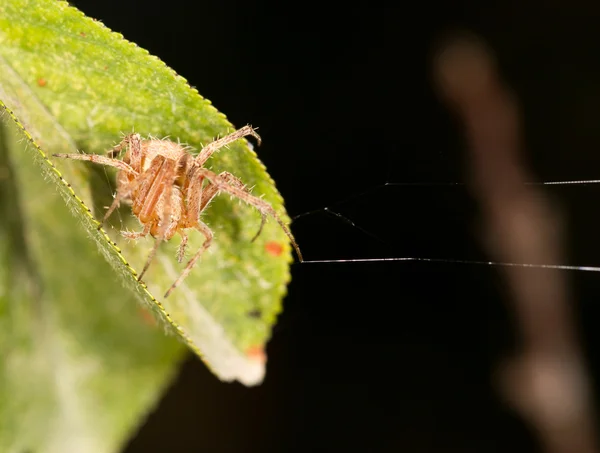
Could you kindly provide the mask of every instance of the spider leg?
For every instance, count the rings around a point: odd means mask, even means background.
[[[125,146],[125,139],[116,145],[112,148],[106,151],[106,155],[107,154],[109,158],[116,158],[121,152]]]
[[[171,219],[172,209],[172,197],[170,192],[176,177],[177,162],[170,160],[164,160],[160,170],[155,179],[148,194],[146,202],[139,217],[141,221],[143,215],[149,220],[151,216],[156,216],[156,208],[163,207],[162,218],[157,219],[153,222],[153,226],[158,225],[159,231],[155,238],[154,245],[148,257],[145,265],[142,271],[138,277],[139,282],[148,269],[156,254],[160,243],[165,240],[165,237],[170,228],[173,228]],[[165,206],[161,206],[158,202],[162,199]]]
[[[155,239],[154,244],[143,268],[137,279],[139,281],[141,281],[142,277],[144,276],[150,265],[156,254],[159,245],[162,240],[159,235]]]
[[[187,245],[188,241],[188,237],[186,233],[182,230],[181,229],[180,234],[182,236],[182,240],[179,246],[177,254],[177,259],[180,264],[183,260],[185,256],[185,252]]]
[[[206,208],[215,196],[219,193],[220,189],[209,180],[208,183],[205,187],[202,187],[205,178],[202,177],[198,178],[193,178],[188,189],[187,195],[188,203],[188,209],[186,223],[193,228],[200,215]],[[223,172],[218,175],[232,185],[242,189],[246,186],[236,177],[228,172]]]
[[[74,153],[72,154],[53,154],[54,157],[63,158],[67,158],[77,160],[89,161],[103,165],[115,167],[132,175],[137,176],[138,174],[131,166],[124,162],[120,160],[94,154],[84,154]]]
[[[248,125],[220,139],[214,141],[205,146],[200,152],[196,158],[195,161],[197,165],[202,166],[211,156],[215,152],[240,138],[250,135],[257,139],[259,146],[261,142],[260,137],[251,126]]]
[[[201,198],[199,205],[199,213],[192,212],[190,216],[192,218],[198,218],[198,216],[208,205],[213,198],[218,194],[220,189],[209,181],[208,185],[202,189]],[[228,172],[223,172],[218,175],[231,185],[239,188],[248,193],[250,193],[240,179]],[[258,238],[266,222],[266,214],[261,213],[262,217],[261,220],[261,224],[258,231],[251,240],[252,243]],[[202,177],[199,181],[203,181]]]
[[[128,148],[129,153],[129,157],[130,163],[133,168],[142,168],[142,140],[140,134],[135,133],[127,135],[121,143],[121,145],[126,144]]]
[[[109,157],[116,158],[124,149],[129,152],[128,156],[130,165],[134,168],[141,168],[142,144],[142,139],[140,135],[141,134],[133,133],[125,136],[121,142],[106,152]]]
[[[177,279],[164,295],[165,299],[189,274],[196,263],[202,255],[210,246],[212,242],[213,238],[213,234],[211,230],[207,225],[202,222],[198,220],[195,225],[195,228],[203,234],[206,238],[204,242],[200,248],[190,260],[187,264],[185,268]]]
[[[130,239],[139,239],[139,238],[147,236],[150,232],[151,226],[151,224],[147,223],[144,227],[142,231],[138,232],[132,232],[122,231],[121,234],[124,237]]]
[[[274,218],[288,237],[298,256],[300,262],[303,261],[302,255],[298,246],[291,232],[286,224],[281,219],[277,213],[270,204],[259,198],[250,194],[245,190],[230,183],[224,178],[209,170],[204,168],[195,167],[192,171],[192,176],[209,179],[213,185],[220,191],[228,193],[234,196],[248,204],[255,207],[263,216],[263,225],[264,223],[264,218],[268,215]]]

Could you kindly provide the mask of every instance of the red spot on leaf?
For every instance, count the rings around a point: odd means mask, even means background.
[[[43,87],[47,85],[47,83],[46,79],[43,78],[39,78],[37,82],[38,86]]]
[[[259,346],[255,346],[248,348],[246,352],[247,357],[251,360],[257,361],[261,363],[266,363],[267,359],[267,357],[263,347]]]
[[[265,244],[265,249],[267,253],[271,255],[276,257],[281,255],[283,251],[283,245],[279,243],[274,241],[270,241]]]

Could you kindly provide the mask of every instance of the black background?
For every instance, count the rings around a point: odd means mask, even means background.
[[[323,211],[296,219],[292,227],[307,260],[405,256],[482,259],[476,203],[462,187],[384,187],[385,182],[463,181],[467,163],[459,127],[436,97],[431,81],[432,47],[441,34],[461,27],[480,34],[495,50],[503,76],[520,99],[530,166],[540,180],[600,178],[600,6],[593,2],[508,1],[495,4],[480,1],[407,3],[395,9],[376,9],[283,2],[276,3],[105,0],[75,1],[74,5],[165,61],[239,126],[249,123],[260,128],[263,144],[257,151],[285,198],[292,217],[327,206],[351,219],[371,236]],[[269,362],[265,384],[255,389],[219,382],[198,359],[187,360],[182,373],[126,449],[127,453],[169,451],[259,452],[276,451],[463,452],[538,451],[534,435],[497,396],[494,373],[501,360],[514,349],[515,339],[505,284],[497,269],[467,264],[385,263],[295,264],[285,308],[268,347]],[[600,264],[597,204],[600,186],[553,187],[549,192],[564,215],[568,228],[565,263]],[[600,355],[596,352],[600,274],[573,272],[568,273],[586,351],[597,381]]]

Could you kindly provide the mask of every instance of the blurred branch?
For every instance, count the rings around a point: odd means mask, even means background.
[[[483,214],[488,253],[497,261],[532,263],[561,263],[561,256],[559,219],[541,190],[523,183],[533,180],[522,159],[518,107],[513,96],[500,82],[492,54],[480,40],[472,36],[462,36],[445,43],[435,58],[435,77],[441,96],[456,113],[463,124],[469,149],[471,190],[480,201]],[[594,431],[594,419],[587,373],[580,350],[569,302],[567,284],[563,273],[558,270],[503,268],[513,296],[512,303],[520,334],[521,350],[518,356],[507,363],[502,374],[505,396],[526,421],[535,428],[547,453],[596,453],[597,440]]]

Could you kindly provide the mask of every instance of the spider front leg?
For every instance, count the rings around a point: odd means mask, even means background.
[[[72,153],[70,154],[52,154],[53,157],[73,159],[76,160],[90,161],[96,163],[107,166],[111,166],[123,171],[124,171],[133,176],[137,176],[138,174],[131,166],[124,162],[120,160],[102,156],[94,154]]]
[[[132,167],[137,168],[141,168],[142,140],[140,134],[132,133],[133,134],[126,135],[120,143],[116,145],[111,149],[107,151],[107,155],[112,158],[116,158],[123,150],[129,151],[129,161]]]
[[[214,141],[210,143],[203,148],[195,159],[196,165],[201,166],[210,158],[213,153],[235,141],[243,137],[250,135],[254,137],[260,146],[261,141],[260,137],[251,126],[248,125],[220,139]]]
[[[53,154],[54,157],[88,161],[102,165],[114,167],[134,177],[134,182],[139,181],[138,174],[130,165],[120,160],[92,154]],[[114,210],[119,204],[120,200],[129,193],[125,188],[125,194],[118,194],[107,212],[101,221],[97,229],[100,229],[102,225],[108,218]]]

